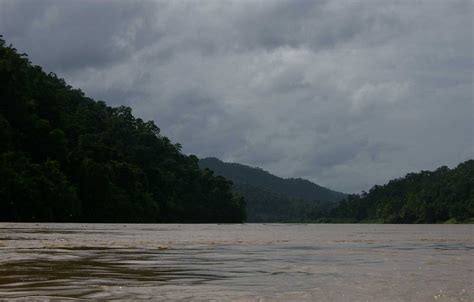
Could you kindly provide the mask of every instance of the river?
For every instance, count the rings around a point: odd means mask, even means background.
[[[130,300],[151,299],[155,300],[230,301],[474,301],[474,225],[402,225],[298,224],[52,224],[0,223],[0,299],[61,300],[65,299],[90,300]]]

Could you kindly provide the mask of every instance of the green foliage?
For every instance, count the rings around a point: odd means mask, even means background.
[[[303,179],[284,179],[271,174],[259,168],[255,168],[235,163],[225,163],[215,158],[206,158],[199,161],[200,166],[206,168],[213,170],[217,174],[225,177],[229,179],[234,183],[233,190],[243,196],[247,204],[248,222],[297,222],[313,220],[314,217],[319,217],[326,214],[329,207],[336,201],[345,197],[345,194],[330,190]]]
[[[351,195],[331,210],[329,217],[332,221],[349,221],[356,222],[373,221],[387,223],[439,223],[448,221],[453,222],[465,222],[472,221],[474,217],[474,160],[469,160],[452,169],[442,167],[433,172],[425,171],[418,173],[411,173],[402,178],[393,180],[383,186],[374,186],[369,192],[358,195]]]
[[[0,221],[75,221],[98,222],[240,222],[245,219],[245,206],[242,198],[232,194],[230,182],[221,177],[213,176],[212,172],[199,169],[197,157],[182,155],[180,145],[171,143],[169,139],[161,135],[158,127],[151,121],[146,122],[133,116],[130,107],[111,108],[101,101],[95,101],[86,97],[80,90],[74,89],[54,74],[45,74],[40,67],[32,65],[26,57],[0,39]]]
[[[81,214],[81,205],[75,189],[60,170],[59,163],[55,161],[48,160],[40,164],[32,163],[30,159],[19,153],[5,152],[0,155],[0,212],[2,220],[15,221],[69,221],[78,219]]]

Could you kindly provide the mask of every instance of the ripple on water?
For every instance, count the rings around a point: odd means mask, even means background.
[[[420,226],[304,225],[63,225],[3,224],[0,229],[0,297],[11,298],[26,297],[72,299],[135,299],[160,298],[166,300],[180,299],[200,300],[256,300],[260,299],[277,300],[365,301],[402,300],[430,301],[436,296],[440,300],[472,301],[473,228],[469,226],[443,228],[443,226]]]

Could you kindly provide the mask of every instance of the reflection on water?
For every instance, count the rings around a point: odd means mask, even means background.
[[[28,297],[34,299],[116,299],[211,300],[271,301],[276,300],[327,301],[474,301],[474,250],[473,225],[315,225],[293,224],[195,225],[115,225],[91,224],[18,224],[2,223],[0,227],[0,298],[10,299]]]

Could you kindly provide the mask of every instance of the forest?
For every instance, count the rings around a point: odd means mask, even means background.
[[[243,198],[231,192],[231,182],[220,176],[214,176],[212,171],[199,168],[197,156],[182,154],[180,145],[161,135],[160,130],[153,122],[134,117],[130,108],[122,106],[114,108],[103,102],[86,97],[81,90],[73,88],[55,74],[44,72],[41,67],[33,65],[25,54],[20,54],[0,37],[0,221],[53,222],[242,222],[245,218],[245,206]]]
[[[409,173],[404,177],[392,180],[383,186],[375,185],[370,191],[351,195],[319,215],[312,217],[312,221],[327,222],[351,222],[402,223],[442,223],[446,222],[457,223],[463,222],[474,223],[474,160],[469,160],[452,169],[445,166],[441,167],[434,171],[422,171],[418,173]]]

